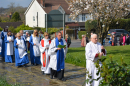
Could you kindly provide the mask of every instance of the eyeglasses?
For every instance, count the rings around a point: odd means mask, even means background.
[[[20,37],[22,36],[17,36]]]
[[[47,34],[46,36],[48,36]]]

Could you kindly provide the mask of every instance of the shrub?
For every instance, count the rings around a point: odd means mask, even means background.
[[[20,16],[18,12],[15,12],[12,17],[11,19],[15,21],[16,23],[16,21],[20,21],[21,20]]]
[[[31,27],[30,27],[27,25],[21,24],[23,25],[21,25],[14,30],[17,32],[19,32],[21,30],[35,30]]]
[[[103,79],[100,81],[100,85],[98,86],[130,86],[128,85],[130,81],[130,72],[128,68],[128,65],[127,64],[123,62],[123,58],[121,58],[121,65],[119,65],[115,60],[114,62],[112,58],[110,55],[110,60],[112,60],[108,63],[106,63],[104,62],[106,58],[100,59],[98,60],[96,64],[95,64],[98,69],[97,75],[99,75],[100,72],[102,74],[100,74],[101,76],[96,79],[91,80],[91,79],[92,76],[88,74],[90,73],[88,72],[87,71],[88,75],[88,76],[90,79],[88,79],[85,81],[92,83],[92,81],[97,80],[99,80],[101,78]],[[99,61],[101,61],[103,65],[101,68],[99,65]]]
[[[79,39],[82,39],[82,35],[86,35],[86,31],[79,31],[78,34]]]
[[[2,31],[3,30],[0,26],[0,31]]]
[[[0,18],[0,22],[2,22],[1,16]]]
[[[12,26],[11,25],[8,29],[13,33],[16,33],[16,31],[14,27]]]

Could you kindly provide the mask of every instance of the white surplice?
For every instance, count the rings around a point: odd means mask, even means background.
[[[49,67],[53,69],[53,70],[57,70],[57,54],[56,50],[57,50],[55,39],[56,41],[55,37],[51,42],[48,53],[49,56],[50,54],[50,62]],[[66,58],[67,49],[67,44],[65,40],[63,38],[62,41],[63,39],[63,44],[66,45],[66,46],[65,50],[63,47],[64,51],[64,58]],[[59,44],[60,44],[60,43],[59,42]]]
[[[7,42],[7,55],[13,55],[13,50],[11,50],[15,48],[12,46],[14,46],[13,42],[9,42],[8,44]],[[9,37],[11,36],[7,36],[7,40],[9,41],[10,40],[14,41],[13,36]]]
[[[37,57],[40,56],[40,48],[39,50],[40,42],[40,36],[36,37],[38,36],[34,37],[32,34],[33,42],[33,43],[37,44],[33,46],[34,55]]]
[[[85,51],[86,59],[86,68],[88,72],[89,70],[89,74],[92,74],[92,79],[97,79],[100,75],[99,73],[98,77],[96,74],[98,70],[95,65],[94,63],[99,59],[99,57],[95,58],[95,56],[97,53],[101,53],[101,44],[97,42],[95,45],[91,40],[89,43],[88,42],[85,48],[86,53]],[[97,81],[94,80],[91,85],[94,86],[98,86],[101,79],[100,79]],[[87,84],[86,82],[86,86],[90,86],[90,83]],[[99,62],[99,65],[102,66],[101,62]],[[86,79],[88,79],[87,75],[86,74]]]
[[[20,39],[16,38],[18,46],[19,57],[22,58],[27,54],[25,44],[23,39],[22,38]]]
[[[44,40],[44,48],[41,44],[40,42],[40,46],[41,58],[40,58],[42,66],[41,67],[41,71],[44,71],[45,74],[50,74],[50,70],[49,65],[50,61],[49,60],[48,49],[47,51],[46,47],[49,47],[50,43],[49,45],[49,40],[51,39],[46,39],[44,38],[40,41]],[[43,67],[43,54],[45,51],[46,59],[46,67]]]

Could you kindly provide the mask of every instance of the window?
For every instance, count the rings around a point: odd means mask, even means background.
[[[35,21],[35,16],[33,16],[33,21]]]
[[[85,14],[82,14],[82,21],[85,21]]]
[[[71,21],[71,19],[68,15],[68,21]]]

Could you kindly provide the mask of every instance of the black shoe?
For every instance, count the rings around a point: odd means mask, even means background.
[[[24,67],[28,67],[26,63],[24,66]]]
[[[61,81],[66,81],[66,79],[64,78],[62,78]]]
[[[44,75],[44,71],[42,71],[43,76]]]
[[[35,64],[36,67],[38,64]]]
[[[34,64],[31,64],[32,67]]]
[[[50,75],[50,78],[53,79],[53,77],[54,76]]]

